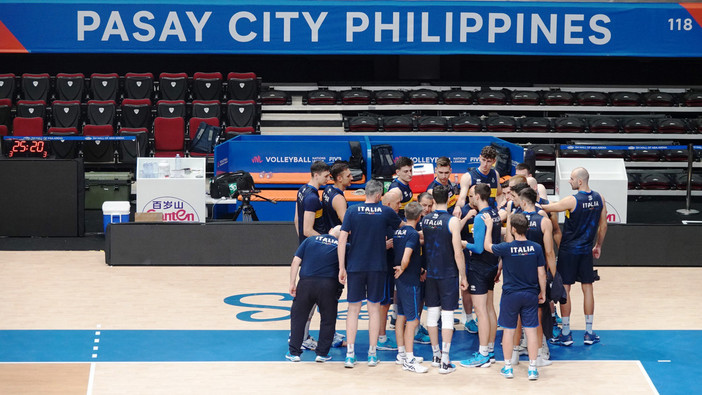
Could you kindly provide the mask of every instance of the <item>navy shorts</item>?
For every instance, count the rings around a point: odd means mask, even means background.
[[[499,267],[480,263],[468,265],[467,274],[467,280],[469,284],[469,293],[473,295],[480,295],[487,294],[488,291],[493,291],[498,268]]]
[[[523,328],[534,328],[539,326],[538,313],[538,294],[527,291],[513,292],[515,293],[504,294],[501,296],[499,317],[498,320],[498,325],[504,328],[511,329],[516,329],[519,316],[521,318]]]
[[[388,271],[386,275],[384,287],[383,292],[383,297],[379,304],[384,306],[389,305],[393,303],[393,299],[395,287],[394,270],[392,271]]]
[[[386,272],[382,271],[366,271],[364,272],[351,272],[347,273],[347,301],[350,303],[355,303],[367,300],[371,303],[378,303],[383,300],[386,277]]]
[[[426,279],[425,300],[426,307],[436,307],[440,306],[442,310],[450,310],[452,311],[458,308],[459,292],[459,284],[458,277],[451,277],[442,279],[428,278]]]
[[[574,254],[561,250],[560,250],[558,255],[557,266],[557,270],[561,275],[564,284],[569,285],[573,285],[576,281],[581,283],[590,284],[594,282],[593,261],[593,257],[591,253],[581,254]]]
[[[410,285],[399,282],[396,283],[397,293],[397,314],[405,317],[408,322],[419,318],[419,307],[421,304],[421,286],[418,284]]]

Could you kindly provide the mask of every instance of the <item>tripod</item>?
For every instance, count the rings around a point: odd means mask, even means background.
[[[253,207],[250,202],[253,195],[265,201],[275,204],[277,204],[277,202],[257,194],[256,192],[261,192],[257,190],[246,191],[242,190],[240,192],[242,199],[242,203],[240,207],[238,207],[233,217],[233,221],[236,221],[239,215],[243,213],[242,222],[247,222],[260,221]]]

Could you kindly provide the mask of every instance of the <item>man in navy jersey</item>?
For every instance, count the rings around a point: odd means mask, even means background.
[[[533,178],[532,170],[528,164],[524,163],[518,163],[515,168],[515,175],[521,175],[527,178]],[[547,199],[547,190],[543,184],[536,183],[536,190],[539,198],[543,199]]]
[[[349,303],[346,325],[347,333],[347,353],[344,367],[353,368],[356,362],[355,353],[355,342],[358,326],[358,318],[363,300],[368,300],[369,328],[368,366],[376,366],[379,362],[376,352],[380,323],[380,302],[383,298],[387,270],[386,255],[386,233],[388,228],[397,229],[402,222],[397,214],[390,208],[381,204],[383,184],[375,179],[366,183],[364,203],[352,206],[348,209],[343,221],[339,241],[338,253],[339,263],[339,281],[343,284],[347,283],[347,299]]]
[[[426,192],[432,193],[432,191],[436,186],[441,185],[448,187],[448,195],[447,208],[449,213],[453,213],[458,197],[458,186],[450,180],[452,171],[450,158],[441,156],[437,160],[435,170],[435,179],[428,186]]]
[[[322,202],[323,214],[329,229],[341,224],[346,211],[349,206],[344,195],[344,191],[351,185],[352,179],[352,175],[347,162],[340,161],[333,164],[331,168],[331,177],[334,184],[325,187],[322,197]]]
[[[392,241],[395,229],[389,227],[386,236],[387,249],[386,254],[387,270],[383,297],[380,303],[380,325],[377,349],[389,351],[397,350],[397,344],[391,338],[387,336],[387,319],[390,308],[394,303],[395,288],[394,273],[394,249],[392,245]],[[399,214],[401,203],[402,195],[399,189],[396,188],[385,193],[382,199],[383,204]],[[400,219],[404,221],[404,216]]]
[[[394,268],[395,283],[397,288],[397,319],[395,329],[398,347],[396,363],[403,365],[403,370],[419,373],[424,373],[429,370],[421,364],[423,358],[414,356],[413,349],[415,331],[418,327],[422,302],[420,279],[421,275],[420,236],[415,227],[422,213],[422,207],[416,202],[412,202],[405,207],[405,213],[407,224],[395,231],[393,238],[393,247],[395,251]]]
[[[497,318],[494,306],[493,295],[494,285],[499,277],[498,258],[491,253],[484,250],[484,242],[487,230],[482,220],[474,221],[473,230],[474,243],[466,243],[465,248],[471,252],[470,260],[467,269],[467,274],[469,286],[469,291],[478,319],[479,350],[473,354],[473,357],[460,362],[461,366],[468,367],[489,367],[494,361],[494,345],[497,327]],[[491,230],[493,240],[501,240],[501,221],[496,209],[489,204],[490,188],[488,184],[481,183],[469,188],[469,198],[473,202],[470,204],[478,210],[477,218],[487,213],[493,220],[495,225]]]
[[[449,199],[449,186],[437,185],[433,189],[432,193],[435,203],[435,211],[424,217],[421,222],[427,258],[427,272],[425,302],[428,308],[427,317],[427,323],[433,351],[432,366],[439,367],[439,373],[446,374],[455,371],[455,365],[450,362],[449,354],[453,332],[453,311],[458,308],[459,289],[466,289],[468,285],[465,275],[465,264],[460,235],[460,220],[447,211],[447,203]],[[440,350],[439,345],[438,321],[440,317],[442,322],[442,342]]]
[[[323,214],[323,210],[318,191],[320,187],[326,184],[330,176],[330,166],[323,161],[315,161],[310,167],[311,176],[310,181],[299,189],[297,194],[296,207],[294,221],[300,245],[306,237],[327,233],[328,229]]]
[[[394,189],[398,189],[401,193],[401,197],[399,213],[400,217],[404,217],[404,211],[405,207],[412,199],[413,193],[409,185],[413,175],[413,161],[409,158],[400,156],[395,160],[396,178],[391,183],[388,188],[388,193]]]
[[[454,212],[454,215],[461,217],[459,210],[467,204],[466,199],[469,189],[476,184],[485,183],[489,185],[491,189],[490,194],[489,204],[495,207],[496,203],[495,198],[501,193],[501,189],[499,181],[500,177],[499,173],[492,168],[496,162],[497,152],[495,148],[490,146],[483,147],[479,156],[479,166],[470,170],[469,172],[463,174],[460,180],[460,192]]]
[[[586,169],[579,167],[572,171],[569,182],[572,189],[578,191],[575,195],[569,196],[555,203],[541,206],[547,212],[558,212],[565,211],[565,220],[559,250],[557,268],[562,277],[565,288],[568,294],[568,302],[560,305],[563,323],[561,335],[551,340],[553,344],[569,346],[573,343],[570,327],[571,300],[569,295],[571,286],[577,281],[581,282],[583,295],[586,330],[584,337],[584,344],[589,345],[599,342],[599,337],[592,329],[594,314],[594,303],[593,284],[595,280],[593,268],[593,258],[598,259],[601,253],[601,249],[607,229],[607,212],[604,198],[597,192],[591,190],[589,186],[589,174]]]
[[[338,281],[338,256],[337,249],[340,226],[336,226],[328,234],[313,236],[305,239],[298,248],[291,264],[289,293],[294,297],[291,309],[291,332],[289,344],[289,351],[285,358],[294,362],[300,361],[301,350],[307,319],[310,311],[315,304],[319,306],[320,316],[320,327],[318,344],[315,350],[317,362],[324,362],[331,359],[328,353],[331,346],[336,324],[338,300],[341,293],[341,285]],[[296,282],[299,270],[300,280]]]
[[[553,277],[556,273],[556,263],[553,245],[553,237],[551,221],[547,217],[546,213],[535,206],[535,202],[537,198],[537,192],[530,187],[522,189],[513,201],[520,207],[528,222],[527,230],[525,235],[528,240],[533,241],[540,245],[543,251],[547,268]],[[544,332],[550,335],[553,325],[551,321],[550,308],[550,304],[547,302],[539,305],[539,321],[541,325],[537,329],[537,335],[538,339],[544,339]],[[543,340],[539,349],[537,359],[537,367],[550,365],[548,347],[547,341]],[[514,240],[511,230],[511,223],[508,216],[505,238],[506,243]],[[518,344],[519,340],[517,336],[521,335],[521,325],[515,333],[514,345]],[[513,365],[518,363],[519,353],[515,352],[513,355]]]
[[[513,338],[518,319],[520,318],[526,333],[529,357],[528,379],[533,380],[539,379],[536,363],[540,339],[537,338],[538,316],[538,303],[545,303],[546,277],[544,266],[545,262],[542,248],[538,243],[528,240],[526,236],[528,222],[523,213],[510,214],[511,231],[514,241],[493,245],[491,232],[494,225],[493,217],[485,213],[482,218],[488,232],[484,242],[485,250],[492,253],[496,256],[502,257],[501,265],[504,276],[500,306],[499,325],[504,328],[502,343],[505,360],[505,365],[501,370],[501,374],[509,379],[514,377],[511,362],[511,358],[513,350]]]

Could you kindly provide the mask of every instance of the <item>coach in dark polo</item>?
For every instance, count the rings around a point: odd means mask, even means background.
[[[289,292],[294,298],[291,310],[291,332],[289,344],[289,351],[285,358],[294,362],[300,361],[301,349],[305,327],[310,311],[315,304],[319,307],[320,315],[320,329],[318,343],[315,351],[317,355],[315,362],[324,362],[332,359],[328,354],[334,335],[337,316],[338,299],[341,293],[342,286],[338,280],[339,267],[337,249],[340,226],[336,226],[330,230],[329,234],[317,235],[306,238],[298,248],[291,264]],[[300,278],[297,282],[298,270]]]

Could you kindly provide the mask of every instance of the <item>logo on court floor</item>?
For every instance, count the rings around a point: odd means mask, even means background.
[[[234,295],[227,297],[223,300],[226,304],[238,307],[242,307],[246,309],[236,314],[237,319],[248,322],[263,322],[282,321],[290,319],[290,309],[294,298],[289,293],[272,292],[267,293],[251,293]],[[359,320],[368,320],[368,314],[366,306],[366,302],[363,302],[359,316]],[[346,320],[348,309],[338,310],[337,320]],[[346,299],[339,299],[339,305],[347,303]]]

